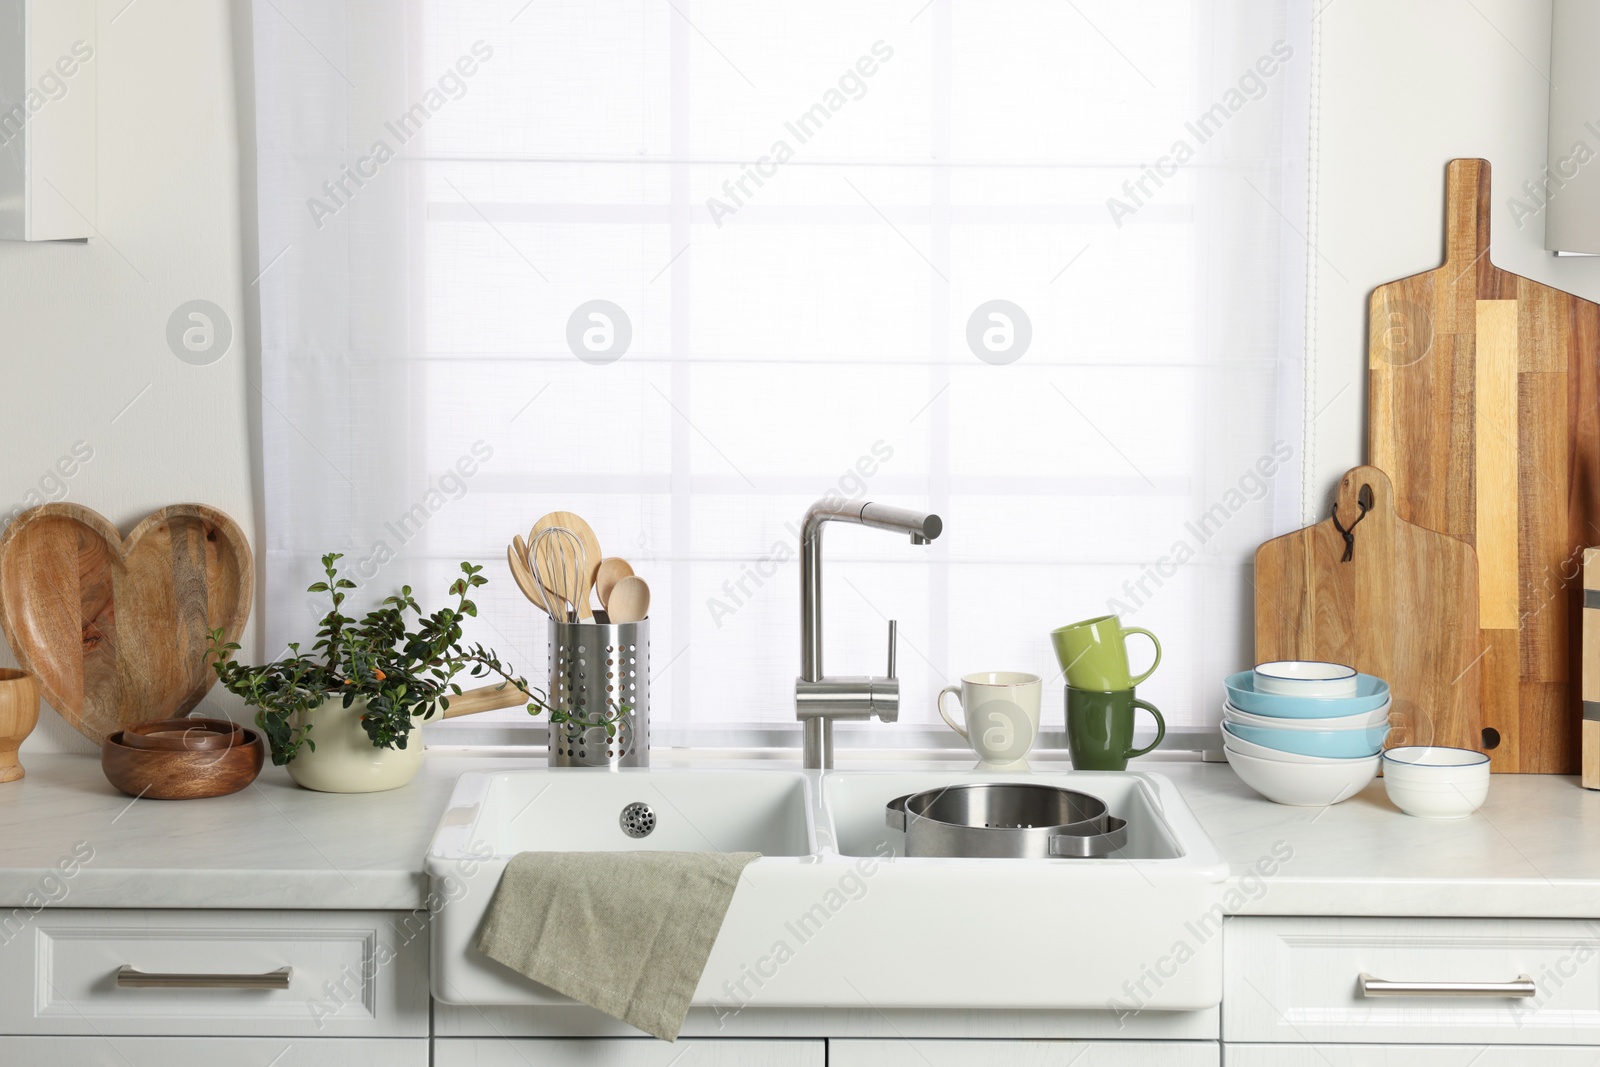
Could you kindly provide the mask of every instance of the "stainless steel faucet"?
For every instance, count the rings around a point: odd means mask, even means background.
[[[897,623],[890,620],[887,676],[826,677],[823,671],[822,578],[822,531],[827,522],[843,522],[908,534],[913,544],[925,545],[942,534],[942,521],[938,516],[875,503],[834,503],[824,500],[811,505],[804,518],[801,543],[801,672],[796,684],[796,716],[804,726],[803,767],[810,769],[829,769],[833,765],[832,724],[836,719],[865,720],[875,715],[883,722],[895,722],[899,712],[899,684],[896,674]]]

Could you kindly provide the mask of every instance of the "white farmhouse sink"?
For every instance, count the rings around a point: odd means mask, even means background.
[[[638,770],[541,769],[462,776],[425,861],[437,912],[431,928],[434,997],[448,1004],[562,1006],[571,1001],[476,953],[477,930],[507,861],[519,851],[617,850],[760,851],[763,857],[747,867],[692,1002],[704,1008],[983,1008],[1197,1010],[1221,1001],[1221,892],[1228,871],[1171,782],[1155,774],[1034,773],[1029,781],[1067,786],[1101,797],[1129,826],[1129,843],[1118,858],[1029,860],[904,858],[902,834],[885,826],[884,803],[895,796],[957,782],[1017,780],[1015,776],[936,772]],[[624,807],[637,801],[651,806],[656,828],[644,838],[628,837],[618,824]]]

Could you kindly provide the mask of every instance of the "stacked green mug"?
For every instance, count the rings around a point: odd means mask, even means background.
[[[1053,647],[1066,678],[1066,724],[1070,758],[1075,769],[1125,771],[1129,759],[1147,753],[1158,746],[1166,734],[1164,720],[1157,707],[1135,696],[1135,686],[1148,678],[1160,663],[1161,647],[1153,632],[1137,627],[1124,627],[1116,615],[1104,615],[1059,628],[1051,633]],[[1140,634],[1150,639],[1156,653],[1150,667],[1136,677],[1131,674],[1126,646],[1128,634]],[[1158,734],[1149,746],[1133,748],[1134,711],[1143,708],[1155,718]]]

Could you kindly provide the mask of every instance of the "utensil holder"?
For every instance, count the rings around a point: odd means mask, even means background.
[[[603,725],[586,727],[576,723],[552,723],[549,728],[549,765],[553,767],[649,767],[649,619],[627,624],[572,623],[550,619],[548,628],[549,652],[548,700],[553,708],[575,717],[597,720],[624,708],[612,736]]]

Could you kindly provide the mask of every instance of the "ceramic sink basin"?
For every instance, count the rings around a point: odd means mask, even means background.
[[[436,913],[431,927],[433,996],[446,1004],[556,1006],[572,1002],[480,955],[472,945],[506,862],[519,851],[652,849],[762,852],[745,871],[694,997],[693,1004],[726,1012],[742,1008],[982,1008],[1198,1010],[1221,1001],[1221,895],[1227,870],[1172,783],[1154,773],[1034,773],[1027,779],[1098,795],[1129,827],[1128,845],[1115,858],[1028,860],[905,858],[902,833],[885,825],[884,804],[896,796],[958,782],[1017,780],[1015,776],[954,772],[538,769],[462,776],[425,860]],[[649,805],[649,835],[635,838],[624,831],[625,808]]]

